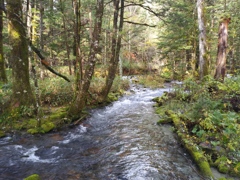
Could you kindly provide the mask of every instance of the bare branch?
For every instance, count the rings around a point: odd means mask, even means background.
[[[145,26],[150,27],[156,27],[156,25],[150,25],[145,23],[141,23],[129,21],[123,21],[126,23],[137,25]]]
[[[150,7],[143,4],[145,3],[136,3],[132,1],[126,1],[126,2],[130,3],[126,5],[123,7],[134,6],[138,6],[146,10],[154,15],[160,19],[165,23],[167,22],[161,17],[161,13],[157,12],[156,12]]]
[[[30,42],[29,43],[29,44],[32,50],[37,54],[41,61],[42,65],[43,65],[51,72],[64,79],[69,82],[71,81],[65,76],[57,72],[49,66],[49,64],[45,59],[45,58],[37,48]]]

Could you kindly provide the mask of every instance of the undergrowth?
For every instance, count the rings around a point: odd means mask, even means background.
[[[199,148],[203,150],[210,164],[217,167],[220,172],[229,174],[240,177],[240,170],[239,166],[240,158],[240,117],[239,113],[240,109],[240,76],[233,77],[228,79],[223,83],[216,81],[208,75],[202,82],[198,82],[192,79],[188,79],[181,85],[177,85],[171,93],[165,93],[162,97],[155,99],[160,107],[155,110],[161,115],[161,119],[167,119],[166,110],[173,110],[180,118],[188,130],[189,137],[197,144]]]
[[[44,78],[42,79],[38,76],[38,88],[35,87],[33,79],[31,79],[31,83],[34,93],[38,92],[39,102],[40,100],[40,106],[39,110],[38,117],[36,117],[36,107],[27,107],[21,106],[8,111],[7,107],[11,101],[12,87],[11,80],[6,84],[0,84],[0,135],[2,131],[16,129],[20,130],[28,128],[32,128],[37,125],[36,118],[46,119],[46,117],[51,117],[52,120],[51,114],[59,111],[58,115],[62,116],[62,109],[66,109],[70,104],[73,100],[75,96],[75,79],[73,75],[68,77],[72,82],[68,82],[59,77],[52,74],[46,73]],[[89,89],[87,106],[92,107],[98,105],[103,87],[105,84],[105,79],[103,75],[101,75],[101,69],[96,69],[96,74],[92,79],[90,89]],[[115,79],[109,95],[111,101],[116,100],[125,90],[129,88],[129,82],[118,77]],[[63,74],[67,74],[67,67],[64,67],[56,69]],[[30,127],[28,122],[30,118],[35,120],[31,127]],[[63,119],[64,123],[67,120]],[[41,124],[45,127],[47,125]],[[61,123],[59,120],[57,123]]]

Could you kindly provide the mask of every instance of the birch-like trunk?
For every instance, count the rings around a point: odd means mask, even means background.
[[[199,37],[199,75],[201,80],[205,75],[209,74],[208,73],[208,63],[206,53],[206,30],[204,22],[203,6],[204,0],[197,0],[197,7],[198,19]]]

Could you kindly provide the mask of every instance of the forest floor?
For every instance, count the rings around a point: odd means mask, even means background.
[[[240,109],[240,77],[236,76],[226,80],[223,84],[209,77],[207,77],[201,82],[191,79],[185,81],[180,85],[176,85],[172,92],[168,93],[167,92],[162,96],[155,99],[156,103],[156,111],[161,117],[158,124],[172,123],[173,124],[182,144],[189,152],[203,173],[208,177],[214,177],[210,167],[216,167],[219,172],[229,175],[233,177],[240,178],[240,117],[239,113]],[[233,179],[224,177],[220,180],[229,179]]]
[[[44,78],[38,78],[38,90],[34,87],[34,83],[31,78],[31,83],[34,91],[38,96],[40,107],[39,105],[37,116],[35,107],[22,107],[16,108],[10,111],[6,110],[7,104],[10,102],[12,90],[11,75],[11,71],[9,68],[7,72],[9,79],[8,84],[0,84],[0,137],[4,136],[9,133],[13,133],[16,131],[27,132],[32,134],[39,133],[46,133],[53,130],[57,130],[62,128],[66,126],[71,126],[75,125],[88,116],[87,109],[103,106],[109,103],[118,99],[129,87],[129,83],[127,80],[123,80],[118,77],[117,76],[115,80],[111,90],[106,101],[100,103],[99,99],[102,87],[105,83],[105,79],[103,73],[100,68],[96,71],[92,80],[88,95],[87,102],[86,110],[82,112],[79,119],[70,119],[67,115],[68,109],[74,98],[75,94],[75,80],[73,75],[67,77],[72,81],[70,82],[64,81],[64,80],[52,74],[47,71],[44,71]],[[63,74],[67,74],[67,67],[62,68],[60,67],[57,71]]]

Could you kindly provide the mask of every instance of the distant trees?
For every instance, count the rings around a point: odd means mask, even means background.
[[[160,60],[165,62],[164,68],[168,68],[172,73],[172,78],[184,79],[181,77],[191,74],[191,76],[201,79],[206,75],[210,75],[215,76],[216,79],[222,78],[221,70],[223,72],[227,68],[219,67],[221,63],[216,63],[216,59],[219,59],[220,55],[219,52],[222,51],[222,62],[228,59],[224,64],[229,69],[228,73],[234,73],[239,65],[240,42],[238,38],[240,34],[239,28],[237,28],[237,23],[239,20],[239,12],[237,7],[239,7],[240,3],[239,1],[229,1],[221,0],[221,2],[197,0],[199,1],[185,0],[179,0],[177,1],[169,0],[160,8],[166,13],[162,16],[166,23],[160,21],[159,39]],[[229,31],[227,35],[228,23],[221,21],[226,17],[230,17],[231,14],[231,23],[229,26]],[[222,27],[225,24],[224,32],[218,28],[219,24],[219,20]],[[225,41],[228,36],[228,45],[218,41]],[[219,30],[219,40],[217,34]],[[222,44],[220,48],[218,44]]]
[[[172,0],[168,0],[166,4],[162,2],[161,16],[164,20],[159,22],[159,37],[158,48],[161,53],[160,54],[159,60],[163,62],[163,69],[171,72],[171,78],[176,79],[184,79],[184,77],[191,75],[196,75],[199,67],[198,56],[198,31],[196,11],[196,5],[195,1],[191,0],[180,0],[176,1]]]
[[[0,81],[6,82],[6,75],[4,65],[4,60],[13,71],[14,94],[16,101],[20,93],[25,96],[26,91],[30,93],[23,101],[29,101],[29,105],[35,102],[29,81],[29,61],[34,66],[41,66],[35,59],[39,58],[33,53],[29,53],[28,42],[38,49],[44,56],[49,66],[60,65],[68,66],[69,76],[75,75],[75,97],[69,111],[74,114],[78,113],[85,107],[96,65],[102,69],[104,78],[103,88],[99,90],[102,94],[102,100],[106,99],[112,87],[114,79],[118,71],[120,57],[125,67],[133,62],[139,62],[144,64],[145,72],[148,72],[148,63],[158,63],[162,71],[170,71],[172,79],[183,79],[192,75],[201,79],[208,74],[215,75],[216,79],[223,78],[223,73],[228,65],[232,73],[239,64],[240,44],[240,31],[238,27],[239,15],[238,7],[240,2],[220,0],[221,6],[214,1],[172,0],[152,2],[134,1],[114,0],[110,3],[102,0],[38,0],[19,1],[7,0],[5,4],[0,0]],[[228,35],[226,33],[228,23],[224,22],[220,27],[226,26],[219,33],[219,44],[217,37],[218,19],[231,11],[232,17]],[[7,27],[2,24],[7,24],[6,17],[2,14],[7,3],[7,15],[9,26],[9,41],[2,33],[8,34]],[[26,83],[23,87],[18,82]]]

